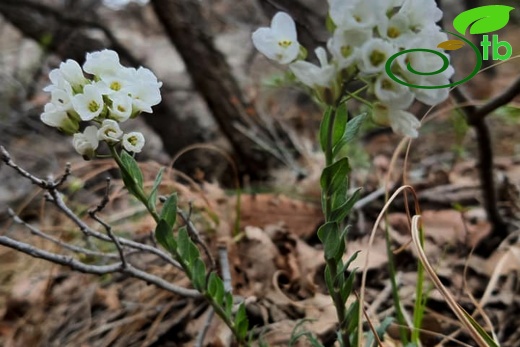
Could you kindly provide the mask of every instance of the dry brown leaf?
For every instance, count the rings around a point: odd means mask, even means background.
[[[347,261],[355,252],[359,251],[357,257],[350,266],[350,270],[356,268],[364,269],[367,256],[369,257],[368,262],[367,269],[372,270],[380,268],[387,263],[386,244],[385,240],[382,238],[376,238],[373,243],[369,254],[368,251],[368,243],[367,239],[362,239],[353,241],[349,241],[347,251],[343,258],[343,261]]]
[[[93,300],[93,304],[103,305],[105,307],[110,311],[113,310],[117,310],[121,308],[121,304],[118,293],[118,288],[114,285],[105,289],[103,288],[96,288]]]
[[[310,238],[316,231],[323,219],[321,208],[317,205],[290,198],[284,195],[264,194],[257,194],[255,195],[243,195],[241,199],[241,224],[245,226],[251,225],[252,226],[262,227],[283,222],[289,231],[303,238]]]
[[[245,272],[249,280],[252,291],[251,295],[262,295],[271,285],[272,279],[277,270],[275,262],[278,252],[277,248],[268,235],[262,229],[251,226],[245,227],[245,238],[240,241],[238,253],[242,271]]]

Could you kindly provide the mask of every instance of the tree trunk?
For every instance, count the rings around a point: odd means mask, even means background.
[[[257,150],[255,144],[245,135],[237,130],[236,125],[240,125],[248,129],[263,130],[254,107],[249,103],[245,101],[240,88],[223,54],[216,49],[198,1],[192,0],[151,0],[154,10],[170,39],[182,57],[194,84],[208,106],[220,128],[230,142],[236,155],[242,173],[246,172],[253,178],[258,178],[264,175],[266,170],[273,158],[266,152]]]

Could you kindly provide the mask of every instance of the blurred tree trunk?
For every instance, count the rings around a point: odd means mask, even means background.
[[[151,0],[154,10],[171,41],[182,57],[195,87],[202,96],[213,115],[221,130],[229,140],[237,157],[239,166],[242,172],[247,172],[251,177],[256,178],[263,176],[273,160],[272,156],[266,152],[255,149],[256,145],[245,135],[237,129],[237,125],[260,132],[260,136],[269,136],[259,121],[255,108],[245,100],[241,90],[223,54],[215,48],[214,42],[206,21],[202,14],[200,2],[193,0]]]

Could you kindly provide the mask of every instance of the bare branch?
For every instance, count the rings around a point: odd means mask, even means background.
[[[498,201],[495,181],[493,171],[493,152],[490,132],[484,118],[497,109],[513,100],[513,98],[520,94],[520,77],[513,84],[501,94],[491,100],[481,107],[477,107],[471,104],[468,97],[458,88],[452,89],[452,95],[457,102],[468,105],[460,108],[469,124],[475,129],[479,156],[479,172],[484,201],[484,205],[489,220],[493,226],[493,238],[480,244],[476,251],[480,255],[489,255],[508,235],[507,225],[503,220],[498,209]]]
[[[64,202],[60,193],[56,190],[56,186],[29,173],[17,165],[11,158],[7,150],[2,146],[0,146],[0,150],[1,160],[14,169],[22,176],[27,178],[33,183],[47,190],[46,198],[55,205],[75,224],[76,224],[85,236],[91,236],[103,241],[109,242],[113,242],[110,237],[91,228],[76,215]],[[139,251],[151,253],[159,257],[175,267],[182,270],[182,266],[167,253],[155,247],[130,240],[123,238],[117,238],[121,245],[129,247]]]
[[[225,245],[219,245],[218,250],[219,260],[221,269],[225,292],[232,292],[232,282],[229,263],[228,258],[228,254],[227,249]]]
[[[7,165],[14,169],[22,176],[29,179],[32,183],[46,190],[58,188],[67,178],[71,174],[70,163],[66,164],[65,172],[59,180],[52,182],[38,178],[17,165],[12,159],[8,151],[2,146],[0,147],[1,160]]]
[[[127,263],[124,252],[120,243],[113,233],[112,231],[112,227],[107,223],[97,216],[97,212],[99,212],[105,208],[109,201],[110,182],[110,178],[106,179],[107,184],[106,188],[105,193],[100,204],[93,209],[88,212],[91,218],[95,220],[104,227],[108,235],[115,245],[120,256],[123,268],[126,268],[128,263]]]
[[[32,234],[49,241],[63,248],[76,253],[79,253],[91,256],[95,256],[118,259],[117,254],[99,252],[90,250],[85,248],[69,244],[47,234],[43,232],[39,229],[32,225],[27,223],[20,218],[12,209],[8,208],[8,213],[15,223],[22,225],[28,229]]]
[[[29,244],[4,236],[0,236],[0,244],[16,250],[36,258],[42,259],[68,267],[78,272],[100,275],[104,275],[117,272],[126,274],[132,277],[139,279],[175,294],[185,297],[195,298],[199,298],[202,296],[198,291],[177,286],[170,283],[159,277],[147,273],[128,264],[124,268],[122,263],[117,263],[109,265],[91,265],[85,264],[72,257],[53,253],[35,247]]]
[[[480,119],[485,117],[494,111],[510,102],[517,96],[520,94],[520,77],[519,77],[501,94],[500,94],[479,108],[477,110],[470,118],[476,119]]]

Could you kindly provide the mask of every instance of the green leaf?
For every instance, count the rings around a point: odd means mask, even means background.
[[[353,269],[353,270],[349,275],[342,285],[340,291],[341,296],[343,304],[344,302],[345,304],[352,291],[356,273],[356,269]],[[340,275],[344,276],[344,273]]]
[[[156,201],[158,188],[161,182],[163,173],[164,171],[164,167],[162,167],[157,174],[156,178],[155,178],[153,186],[147,201],[149,209],[154,210],[155,208]]]
[[[200,258],[196,258],[192,264],[191,268],[192,276],[192,281],[194,288],[198,290],[199,292],[203,292],[205,290],[206,286],[206,268],[204,263]]]
[[[172,255],[176,253],[177,248],[177,244],[175,240],[173,235],[172,228],[165,220],[160,220],[156,227],[155,232],[155,237],[159,244],[172,254]]]
[[[207,290],[209,295],[214,298],[214,299],[219,305],[223,305],[224,293],[225,293],[224,288],[223,282],[221,278],[213,272],[212,272],[209,277],[208,284],[208,288]]]
[[[344,134],[347,126],[348,114],[345,102],[337,108],[334,122],[333,126],[332,139],[331,143],[333,148],[340,141]],[[320,127],[320,143],[322,150],[326,150],[328,139],[328,134],[331,118],[333,114],[334,109],[330,107],[325,111]]]
[[[465,35],[467,28],[471,26],[470,30],[470,34],[483,34],[495,31],[505,27],[509,20],[510,16],[509,12],[515,8],[503,5],[488,5],[474,8],[463,12],[456,16],[453,22],[453,25],[456,30],[463,35]]]
[[[324,273],[325,281],[327,288],[329,291],[329,293],[333,293],[334,289],[334,284],[330,271],[329,265],[326,265]]]
[[[230,317],[232,312],[233,306],[233,297],[232,293],[228,292],[226,292],[224,296],[224,306],[227,318],[228,317]]]
[[[323,117],[320,124],[319,139],[320,145],[323,151],[325,151],[327,144],[327,137],[330,120],[330,119],[332,112],[332,108],[328,107],[324,113]]]
[[[130,188],[128,183],[132,182],[142,189],[143,185],[143,176],[141,171],[136,161],[129,153],[124,150],[122,150],[120,155],[121,161],[124,167],[130,176],[125,178],[125,174],[123,174],[123,178],[126,188]]]
[[[343,220],[350,212],[355,203],[358,201],[361,190],[361,188],[358,188],[341,206],[333,210],[330,217],[330,220],[338,222]]]
[[[477,332],[482,339],[486,342],[489,347],[499,347],[499,346],[496,342],[482,327],[478,322],[476,322],[474,318],[468,313],[463,309],[462,310],[462,311],[464,315],[469,321],[472,326],[477,330]]]
[[[317,234],[324,247],[325,259],[340,259],[342,256],[345,249],[345,245],[344,238],[345,232],[340,232],[338,224],[335,222],[327,222],[319,228]]]
[[[340,268],[339,272],[342,273],[343,273],[348,270],[348,269],[351,264],[357,257],[360,252],[361,251],[357,251],[353,254],[352,254],[345,264]]]
[[[248,321],[246,313],[245,304],[241,303],[235,317],[235,326],[239,339],[243,339],[247,336],[248,330]]]
[[[345,145],[346,145],[356,138],[362,126],[367,119],[369,119],[368,113],[365,112],[351,119],[346,125],[345,133],[343,135],[340,141],[334,146],[333,151],[333,156],[337,156],[337,155]]]
[[[187,230],[188,229],[184,226],[179,228],[177,240],[178,244],[178,252],[182,259],[183,259],[190,265],[194,264],[195,260],[199,258],[200,254],[198,249],[189,236]]]
[[[175,224],[177,216],[177,194],[173,192],[167,199],[163,205],[161,212],[160,217],[161,220],[165,220],[171,228],[173,228]]]
[[[351,334],[350,339],[351,337],[351,342],[353,346],[357,346],[358,344],[359,333],[361,333],[357,331],[358,322],[360,317],[358,316],[359,310],[359,301],[355,300],[349,307],[346,314],[346,321],[348,322],[347,329]]]
[[[348,175],[350,172],[350,167],[349,163],[348,158],[344,157],[337,161],[331,165],[326,167],[323,171],[320,179],[320,183],[322,190],[325,194],[330,195],[341,188],[346,186],[348,182]]]

